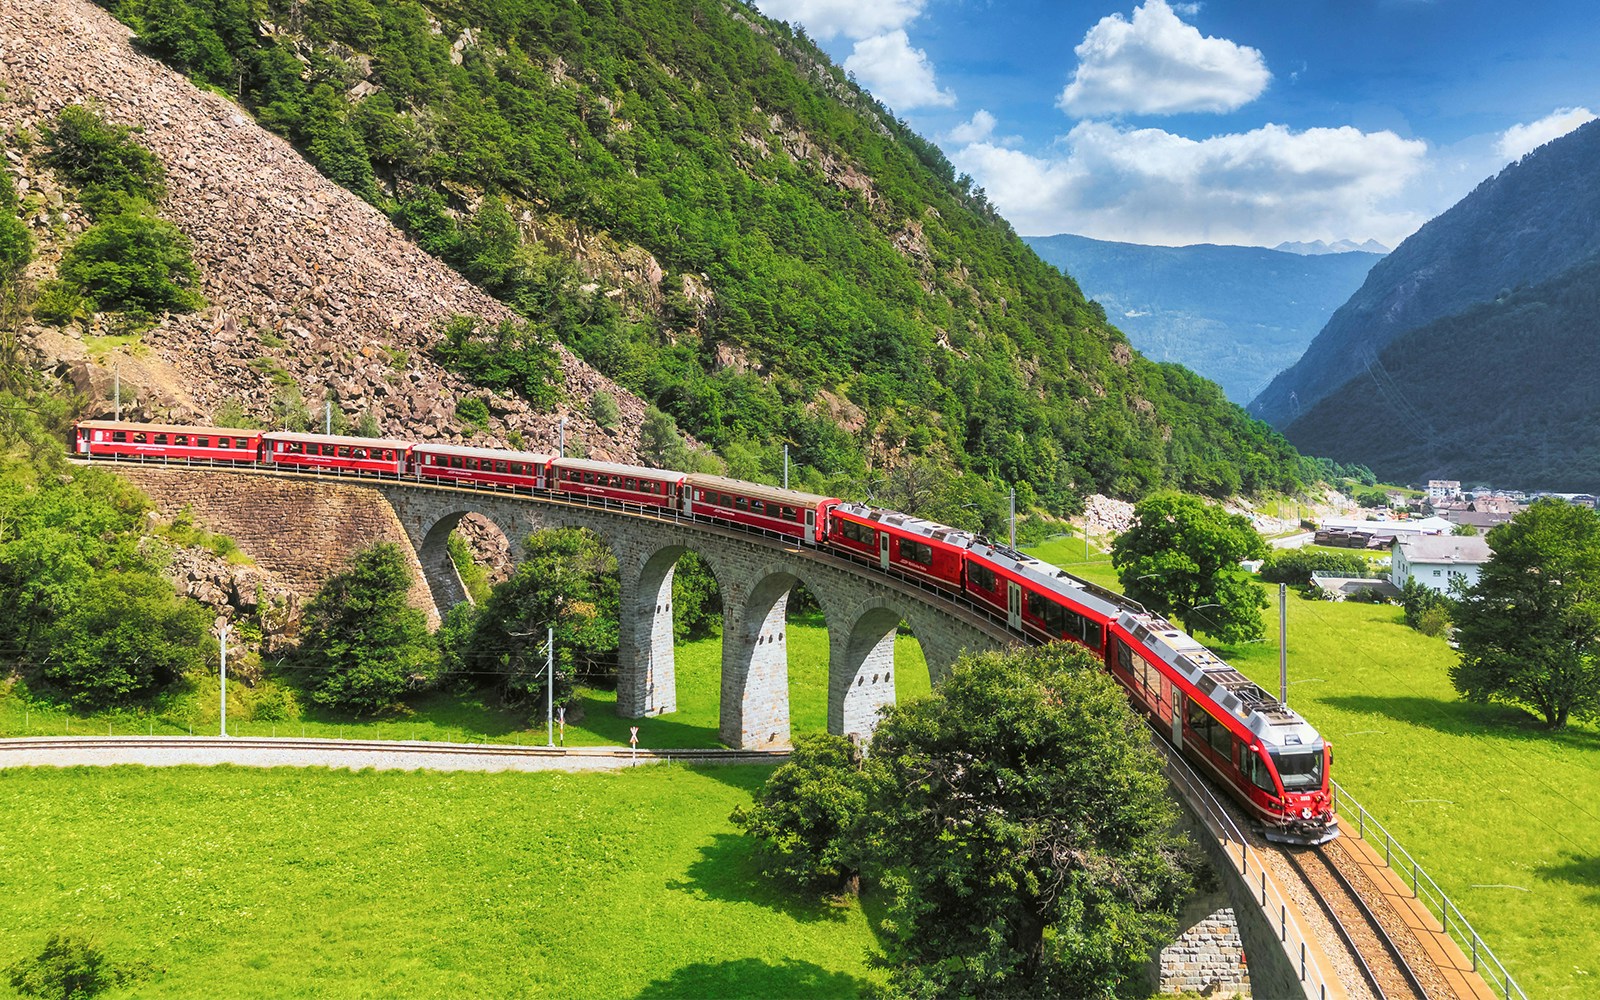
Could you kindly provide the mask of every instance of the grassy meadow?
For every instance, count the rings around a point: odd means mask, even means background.
[[[232,768],[0,769],[0,968],[39,950],[50,933],[68,930],[96,937],[113,961],[147,963],[152,975],[107,997],[413,998],[855,996],[875,973],[866,966],[876,941],[861,906],[815,906],[766,884],[728,815],[764,780],[767,768],[690,768],[656,766],[602,774],[484,774]]]

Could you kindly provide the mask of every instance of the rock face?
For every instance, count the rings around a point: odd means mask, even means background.
[[[322,177],[286,142],[254,124],[246,112],[219,95],[207,93],[132,47],[128,29],[86,0],[0,4],[0,131],[38,130],[68,103],[93,103],[109,121],[135,126],[168,171],[168,196],[159,210],[192,240],[210,308],[198,314],[166,318],[144,336],[144,376],[138,385],[123,377],[124,414],[200,422],[229,400],[264,418],[285,384],[297,387],[308,409],[319,416],[329,400],[351,418],[371,412],[386,435],[500,446],[515,431],[531,449],[555,443],[557,420],[568,417],[566,434],[596,459],[635,460],[644,404],[562,348],[565,400],[555,413],[534,413],[520,398],[490,398],[491,423],[481,432],[455,417],[455,404],[464,397],[490,395],[435,364],[427,354],[442,322],[455,315],[475,315],[495,323],[514,314],[412,243],[372,206]],[[46,366],[59,368],[90,396],[93,410],[110,415],[106,356],[97,358],[72,336],[35,339]],[[615,431],[602,430],[589,418],[589,401],[601,389],[615,396],[622,414]],[[14,160],[7,165],[24,174],[31,168]]]

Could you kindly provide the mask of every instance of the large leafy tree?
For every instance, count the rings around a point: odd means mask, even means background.
[[[895,894],[887,926],[892,988],[910,995],[1111,996],[1136,979],[1147,954],[1171,933],[1177,908],[1190,883],[1189,868],[1148,733],[1092,656],[1068,643],[1010,654],[988,653],[963,660],[931,697],[890,709],[874,736],[870,757],[874,782],[869,856],[882,868],[882,880]]]
[[[1493,553],[1475,585],[1466,589],[1455,610],[1460,659],[1450,672],[1454,687],[1470,701],[1512,704],[1537,713],[1551,730],[1564,727],[1570,719],[1600,715],[1600,513],[1549,499],[1537,503],[1508,523],[1497,526],[1486,536]]]
[[[837,894],[856,886],[862,862],[860,828],[868,813],[870,789],[861,748],[845,737],[829,734],[799,736],[787,762],[773,771],[751,808],[737,808],[731,818],[759,841],[767,875],[787,879],[808,890]]]
[[[312,700],[363,714],[375,714],[396,705],[406,692],[432,679],[438,670],[439,654],[422,612],[406,603],[412,579],[409,566],[397,545],[385,541],[359,551],[349,570],[328,580],[307,606],[302,619],[302,636],[299,654],[307,672]]]
[[[1260,610],[1267,605],[1264,593],[1237,570],[1240,560],[1265,557],[1267,548],[1246,517],[1225,512],[1192,496],[1166,492],[1151,495],[1135,506],[1133,526],[1114,541],[1111,556],[1125,594],[1154,612],[1181,621],[1189,631],[1201,632],[1228,643],[1261,639],[1265,632]]]

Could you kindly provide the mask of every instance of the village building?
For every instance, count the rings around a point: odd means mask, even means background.
[[[1408,580],[1414,579],[1425,586],[1442,593],[1449,593],[1452,582],[1461,578],[1465,587],[1477,583],[1482,565],[1491,558],[1491,550],[1486,539],[1480,536],[1430,535],[1397,538],[1392,553],[1390,582],[1397,588],[1403,588]]]

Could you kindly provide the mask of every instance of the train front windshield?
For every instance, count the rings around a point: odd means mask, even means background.
[[[1273,761],[1283,786],[1286,792],[1310,790],[1320,788],[1322,781],[1323,754],[1321,748],[1314,751],[1289,753],[1272,753]]]

